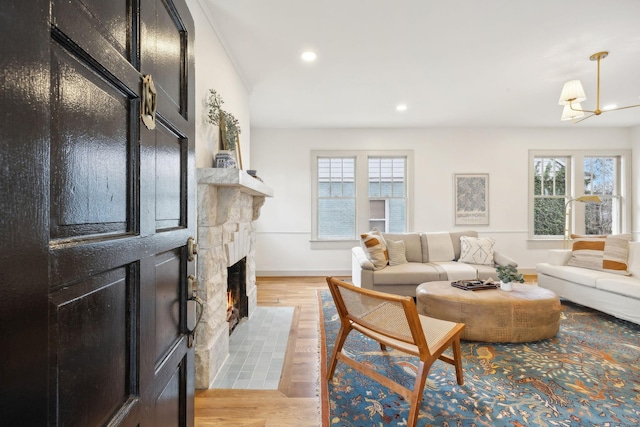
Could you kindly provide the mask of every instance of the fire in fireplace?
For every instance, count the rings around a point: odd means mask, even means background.
[[[248,316],[248,298],[246,292],[246,258],[243,258],[235,264],[228,268],[227,291],[227,320],[229,324],[229,335],[233,330],[237,325],[241,319]]]

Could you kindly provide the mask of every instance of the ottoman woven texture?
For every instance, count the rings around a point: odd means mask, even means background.
[[[461,338],[465,340],[491,342],[529,342],[550,338],[556,335],[559,329],[561,306],[559,298],[553,291],[530,284],[513,283],[513,291],[507,292],[497,289],[466,291],[453,287],[449,281],[423,283],[418,286],[416,292],[418,313],[432,317],[465,324],[466,326]]]

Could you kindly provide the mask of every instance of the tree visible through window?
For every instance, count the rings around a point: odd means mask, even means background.
[[[619,208],[618,174],[617,159],[614,157],[585,157],[584,162],[584,174],[585,194],[599,196],[603,203],[588,203],[585,208],[585,226],[586,234],[613,234],[614,216],[618,216]]]
[[[552,236],[563,235],[565,223],[564,208],[566,202],[567,176],[568,157],[535,157],[534,163],[534,236]]]
[[[603,156],[593,156],[580,153],[559,156],[533,155],[532,174],[533,183],[533,237],[556,237],[564,235],[566,204],[573,198],[585,195],[597,195],[603,203],[585,202],[582,215],[576,215],[576,202],[573,202],[573,228],[568,232],[589,235],[612,234],[619,233],[622,227],[622,205],[621,182],[622,178],[621,155]],[[571,165],[576,165],[574,172]]]

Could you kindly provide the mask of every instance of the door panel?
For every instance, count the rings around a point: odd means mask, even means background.
[[[181,100],[181,93],[183,73],[184,55],[183,42],[184,30],[179,20],[174,11],[169,10],[165,5],[161,5],[157,10],[157,44],[156,67],[158,71],[156,80],[159,86],[173,104],[173,110],[182,111]]]
[[[179,426],[185,410],[184,398],[181,385],[184,381],[186,363],[181,363],[178,367],[169,381],[156,400],[155,405],[155,414],[156,420],[154,426],[161,427],[170,427]]]
[[[187,194],[183,190],[187,175],[187,149],[188,141],[171,132],[161,121],[157,127],[156,138],[156,183],[165,190],[161,193],[156,193],[156,230],[160,230],[175,227],[185,226],[185,217],[181,207],[185,205]]]
[[[130,398],[136,394],[135,381],[135,369],[131,369],[134,358],[134,348],[127,338],[134,333],[136,324],[133,286],[129,268],[122,267],[64,287],[50,295],[51,322],[54,327],[51,334],[52,364],[58,368],[51,372],[51,394],[60,397],[53,425],[103,425],[116,413],[126,406]]]
[[[181,336],[180,324],[181,314],[181,279],[182,275],[180,251],[170,251],[156,256],[155,269],[155,275],[156,279],[155,288],[155,357],[156,371],[163,360],[177,343]]]
[[[181,5],[177,2],[165,2],[158,0],[141,0],[140,14],[142,18],[141,63],[141,70],[146,75],[150,69],[154,69],[154,80],[159,93],[158,106],[164,116],[173,113],[177,113],[183,117],[187,118],[189,85],[188,78],[190,55],[189,44],[193,42],[188,37],[189,33],[186,28],[184,19],[186,6]],[[155,44],[153,49],[145,49],[145,45],[150,39]],[[174,124],[176,120],[170,119]],[[154,55],[148,54],[155,51]]]
[[[53,239],[110,233],[124,233],[130,230],[133,223],[129,195],[135,194],[136,181],[130,176],[128,167],[132,160],[135,133],[129,128],[134,110],[133,90],[127,93],[105,80],[106,76],[82,61],[55,43],[52,47],[51,77],[52,83],[51,169],[51,231]]]

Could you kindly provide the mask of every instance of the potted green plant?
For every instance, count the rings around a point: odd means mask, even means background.
[[[516,267],[509,265],[504,266],[498,266],[496,269],[497,275],[501,283],[500,286],[501,290],[510,291],[512,290],[512,282],[516,282],[523,283],[524,281],[523,275],[519,273]]]
[[[206,121],[220,128],[220,134],[221,144],[224,150],[232,151],[236,150],[237,144],[241,130],[238,120],[230,113],[222,109],[221,107],[224,102],[221,97],[216,91],[211,89],[207,101],[207,107],[208,109]]]

